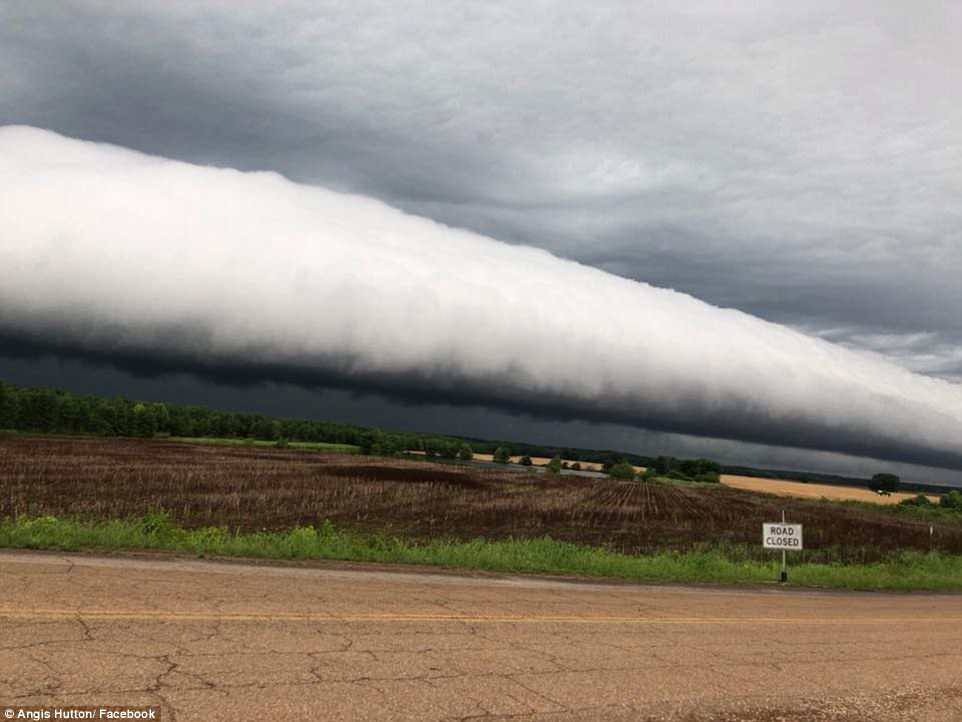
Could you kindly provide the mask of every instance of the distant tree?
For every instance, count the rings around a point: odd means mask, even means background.
[[[531,457],[527,455],[523,455],[520,459],[518,463],[524,466],[532,466],[533,462]]]
[[[374,443],[373,435],[368,430],[358,435],[356,442],[359,447],[360,453],[366,455],[371,453],[371,449]],[[274,437],[272,432],[272,438],[280,438],[278,437]]]
[[[19,425],[19,397],[18,390],[12,386],[0,381],[0,429],[16,429]]]
[[[152,410],[155,421],[156,428],[156,432],[163,432],[167,434],[171,434],[171,421],[169,409],[162,403],[152,404]]]
[[[19,393],[19,424],[22,429],[34,431],[48,432],[57,430],[60,423],[60,411],[61,399],[53,389],[42,388],[23,389]]]
[[[156,430],[156,421],[149,407],[141,403],[138,403],[133,406],[130,427],[130,431],[131,435],[141,437],[152,437]]]
[[[272,438],[272,422],[266,417],[258,414],[253,420],[251,428],[251,433],[255,438],[267,440]]]
[[[878,473],[873,476],[870,483],[870,488],[877,491],[892,492],[899,491],[901,481],[899,476],[889,473]]]
[[[284,449],[289,447],[289,442],[287,438],[282,436],[277,439],[274,443],[274,448]]]
[[[934,506],[933,502],[924,494],[920,493],[913,497],[904,499],[900,502],[900,506],[932,507]]]
[[[720,481],[721,464],[704,458],[696,459],[682,460],[673,465],[675,471],[688,478],[696,481],[716,483]]]
[[[580,462],[575,461],[575,462],[571,464],[571,469],[575,471],[580,471],[582,468]]]
[[[361,453],[367,455],[380,455],[383,453],[384,435],[380,429],[374,428],[365,430],[358,435],[357,443],[360,448]]]
[[[673,470],[675,460],[673,457],[667,456],[659,456],[653,461],[652,466],[657,474],[666,474]]]
[[[562,469],[562,461],[560,456],[556,455],[548,462],[547,467],[550,472],[555,474],[559,473]]]
[[[282,435],[282,423],[278,420],[273,420],[270,424],[270,439],[274,440],[279,439]],[[370,445],[368,443],[368,448]]]
[[[236,431],[234,414],[224,413],[215,413],[212,417],[212,431],[213,435],[219,438],[229,438],[234,436]]]
[[[381,453],[388,456],[394,456],[399,454],[403,449],[403,445],[398,437],[392,434],[383,434],[380,443]]]
[[[460,446],[460,443],[450,439],[442,437],[433,437],[424,441],[424,449],[427,456],[437,456],[442,458],[453,459],[457,458]]]
[[[493,455],[493,461],[497,463],[501,463],[505,464],[509,463],[510,459],[510,450],[507,448],[502,446],[498,446]]]
[[[447,459],[457,459],[460,449],[460,443],[449,440],[445,440],[439,444],[440,456]]]
[[[635,478],[635,472],[633,466],[625,461],[623,461],[611,466],[608,471],[609,475],[614,478],[631,480]]]
[[[473,451],[470,445],[464,442],[460,447],[458,454],[458,459],[464,461],[469,461],[473,459]]]
[[[939,506],[943,508],[958,511],[962,511],[962,492],[953,490],[941,496]]]
[[[702,458],[679,461],[675,466],[682,473],[692,478],[711,473],[718,474],[721,472],[721,466],[716,462]]]

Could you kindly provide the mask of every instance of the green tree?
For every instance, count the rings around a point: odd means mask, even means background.
[[[873,476],[870,483],[870,488],[877,491],[892,492],[899,491],[901,481],[899,476],[889,473],[878,473]]]
[[[962,511],[962,492],[954,490],[941,496],[939,506],[943,508],[958,511]]]
[[[677,465],[678,470],[687,476],[694,478],[701,476],[713,474],[718,475],[721,473],[721,465],[708,459],[698,458],[699,459],[680,460]]]
[[[378,455],[382,452],[383,433],[378,429],[367,429],[360,433],[357,439],[357,443],[360,448],[361,453],[367,455]]]
[[[257,415],[254,419],[251,430],[251,435],[258,439],[267,440],[272,439],[272,421],[263,415]]]
[[[403,449],[403,445],[397,436],[390,434],[384,434],[381,444],[382,453],[388,456],[394,456],[399,454]]]
[[[129,428],[129,433],[134,436],[148,438],[153,436],[156,431],[156,421],[150,408],[142,403],[137,403],[132,407],[131,418]]]
[[[438,441],[438,449],[441,457],[447,459],[454,459],[458,458],[459,452],[459,445],[454,441],[447,439],[443,439]]]
[[[60,399],[54,390],[45,388],[34,388],[21,391],[19,395],[20,404],[19,413],[20,426],[25,430],[48,432],[57,430],[60,416]]]
[[[276,440],[281,437],[283,432],[282,425],[280,421],[275,419],[270,424],[270,433],[269,438],[272,440]]]
[[[171,434],[171,420],[169,411],[166,405],[162,403],[152,404],[152,410],[156,428],[156,432],[162,432],[166,434]]]
[[[913,497],[904,499],[900,502],[900,506],[932,507],[934,506],[931,500],[924,494],[920,493]]]
[[[608,471],[609,476],[620,479],[633,480],[635,477],[635,472],[633,466],[625,461],[623,461],[611,466]]]
[[[556,455],[548,462],[547,467],[549,472],[557,474],[562,470],[562,460],[560,456]]]
[[[427,456],[440,456],[441,458],[456,459],[459,451],[459,444],[450,439],[442,437],[434,437],[425,441],[424,448]]]
[[[19,394],[17,388],[11,385],[0,382],[0,429],[16,429],[20,427],[19,418]]]
[[[666,474],[673,470],[675,460],[669,456],[659,456],[653,461],[652,466],[656,474]]]
[[[195,429],[193,420],[189,411],[186,407],[174,406],[169,407],[170,423],[170,432],[173,436],[188,437],[195,435]],[[269,432],[260,438],[269,439]]]
[[[499,446],[495,451],[493,455],[493,461],[497,463],[507,464],[510,460],[510,451],[507,447]]]
[[[519,460],[518,464],[525,466],[532,466],[533,462],[531,456],[527,455],[523,455]]]
[[[464,442],[460,447],[459,451],[457,456],[459,460],[464,461],[471,461],[473,458],[473,451],[470,445]]]

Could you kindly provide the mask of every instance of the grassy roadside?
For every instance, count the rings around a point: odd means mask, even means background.
[[[504,572],[552,573],[664,582],[765,583],[777,578],[778,561],[761,562],[739,557],[738,547],[698,552],[669,552],[643,556],[634,556],[548,539],[458,542],[441,540],[417,543],[401,539],[362,535],[334,528],[329,522],[320,527],[298,527],[289,531],[233,534],[222,528],[184,529],[172,525],[165,514],[151,514],[144,517],[97,522],[47,517],[0,520],[0,547],[66,550],[118,550],[155,549],[198,554],[283,559],[317,559],[419,564]],[[962,557],[936,553],[904,552],[881,563],[862,565],[799,564],[790,569],[791,585],[847,589],[899,590],[962,590]]]

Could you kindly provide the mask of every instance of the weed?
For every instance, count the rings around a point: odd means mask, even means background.
[[[778,562],[747,559],[736,546],[685,552],[670,551],[647,555],[628,555],[544,537],[528,539],[411,542],[381,535],[364,535],[337,529],[327,520],[320,529],[303,525],[284,532],[229,533],[225,528],[184,529],[168,525],[160,536],[155,517],[101,522],[89,522],[49,517],[0,520],[0,546],[18,548],[49,548],[61,550],[153,548],[207,555],[230,555],[283,559],[341,559],[377,562],[397,562],[510,572],[569,574],[610,577],[640,581],[763,583],[776,579]],[[962,557],[936,553],[902,552],[870,565],[844,565],[804,563],[792,566],[790,580],[795,585],[856,589],[962,589]]]

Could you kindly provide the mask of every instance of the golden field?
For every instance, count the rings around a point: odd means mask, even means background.
[[[886,496],[880,495],[867,488],[852,487],[764,478],[722,474],[721,479],[722,484],[743,490],[799,498],[825,498],[838,501],[857,501],[888,505],[898,504],[902,500],[916,496],[916,493],[896,492]],[[939,502],[938,496],[928,496],[935,503]]]

